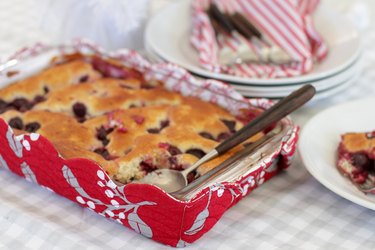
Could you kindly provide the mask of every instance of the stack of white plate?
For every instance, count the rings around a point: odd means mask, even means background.
[[[361,72],[361,46],[359,34],[357,30],[345,16],[325,7],[323,1],[320,5],[314,15],[315,24],[317,29],[327,42],[329,47],[329,53],[326,59],[321,63],[316,65],[311,73],[302,76],[287,78],[271,79],[261,78],[246,78],[214,73],[208,71],[201,67],[198,62],[198,52],[190,45],[191,14],[191,0],[179,0],[167,6],[151,18],[146,28],[145,39],[145,47],[148,53],[158,60],[166,61],[177,64],[198,76],[220,80],[231,84],[237,90],[245,96],[252,97],[281,98],[294,90],[305,84],[311,84],[317,88],[317,94],[315,99],[324,98],[337,93],[349,87],[354,85]]]

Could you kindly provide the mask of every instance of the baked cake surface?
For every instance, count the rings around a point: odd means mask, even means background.
[[[67,62],[53,66],[34,76],[12,84],[0,90],[0,114],[18,134],[37,132],[49,139],[64,158],[74,158],[81,157],[91,159],[103,167],[113,180],[124,183],[139,179],[149,172],[159,168],[171,168],[181,170],[191,165],[213,148],[243,126],[243,118],[236,117],[220,107],[193,97],[188,97],[164,89],[161,83],[148,83],[132,71],[124,67],[115,66],[117,78],[108,73],[108,66],[81,59]],[[242,148],[241,145],[202,166],[196,171],[198,175],[208,171]],[[260,137],[262,132],[245,142],[248,143]]]
[[[341,136],[341,140],[338,151],[338,155],[337,166],[341,173],[346,176],[357,186],[362,190],[369,190],[375,187],[375,131],[364,133],[346,133]]]

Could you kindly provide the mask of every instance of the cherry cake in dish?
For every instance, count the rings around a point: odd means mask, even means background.
[[[339,146],[337,166],[341,173],[347,177],[358,187],[363,191],[370,190],[375,187],[375,131],[364,133],[346,133],[341,136],[341,141]]]
[[[141,74],[135,70],[127,68],[115,62],[94,57],[72,56],[57,62],[38,74],[12,84],[0,89],[0,117],[7,121],[16,134],[31,133],[37,132],[47,138],[64,158],[74,158],[81,157],[93,160],[106,170],[112,179],[121,183],[127,183],[141,178],[148,173],[159,168],[169,168],[181,170],[191,165],[251,119],[248,110],[243,117],[235,116],[219,106],[193,97],[183,96],[179,93],[168,91],[159,80],[146,82]],[[203,174],[242,148],[240,145],[222,156],[200,167],[190,179]],[[264,134],[260,133],[243,143],[250,143]],[[256,113],[261,111],[254,108],[252,118]]]

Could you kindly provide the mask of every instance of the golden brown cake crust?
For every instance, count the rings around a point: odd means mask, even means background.
[[[346,133],[341,136],[341,141],[339,146],[338,151],[337,167],[342,174],[350,179],[355,185],[360,187],[362,190],[367,189],[371,189],[375,187],[375,131],[364,133]]]
[[[0,91],[0,100],[5,101],[6,108],[0,109],[0,114],[14,129],[40,133],[51,141],[62,156],[66,158],[84,157],[99,163],[114,180],[125,183],[141,178],[150,171],[159,168],[183,169],[191,165],[201,157],[243,126],[242,122],[227,111],[213,104],[191,97],[185,97],[177,93],[169,91],[161,87],[145,88],[143,80],[134,78],[122,79],[103,77],[89,63],[78,60],[52,67],[36,75],[8,86]],[[239,146],[226,154],[200,167],[197,172],[202,175],[243,148]],[[12,106],[11,102],[16,97],[23,97],[30,101],[38,95],[43,95],[43,99],[33,104],[29,111]],[[246,142],[256,140],[264,134],[260,133]],[[47,92],[43,90],[45,86],[49,87]]]
[[[66,87],[72,84],[75,84],[84,81],[92,81],[99,78],[100,74],[93,69],[91,65],[82,61],[74,61],[69,63],[55,66],[45,70],[42,72],[36,75],[7,86],[7,87],[0,89],[0,96],[2,100],[9,102],[19,97],[23,97],[31,101],[35,96],[48,94],[48,92],[58,90]]]
[[[343,135],[342,136],[342,144],[348,152],[353,152],[353,153],[361,151],[371,151],[375,146],[375,136],[371,136],[369,135],[373,133],[347,133]]]

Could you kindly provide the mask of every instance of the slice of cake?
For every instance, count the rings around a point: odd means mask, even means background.
[[[343,175],[349,178],[361,191],[368,192],[375,187],[375,131],[364,133],[346,133],[341,136],[341,140],[338,151],[338,156],[337,167]]]

